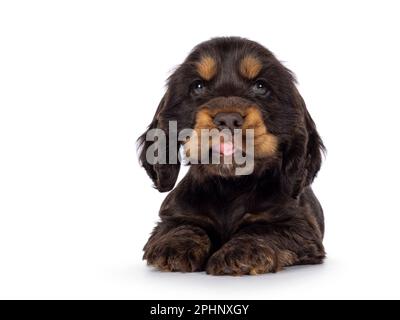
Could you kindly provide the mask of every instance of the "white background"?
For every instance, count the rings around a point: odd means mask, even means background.
[[[399,98],[400,80],[399,10],[398,1],[205,1],[2,1],[0,5],[0,298],[159,298],[163,299],[214,298],[226,299],[335,298],[400,298],[399,251],[400,238],[398,133],[400,128]],[[281,273],[252,277],[212,277],[202,273],[192,274],[162,273],[150,270],[141,259],[143,246],[157,219],[158,209],[165,195],[157,192],[136,160],[135,140],[146,128],[164,91],[164,82],[172,69],[182,61],[194,45],[209,38],[224,35],[244,36],[262,43],[297,74],[300,89],[328,149],[327,158],[313,187],[325,210],[327,230],[325,242],[328,258],[324,265],[289,268]]]

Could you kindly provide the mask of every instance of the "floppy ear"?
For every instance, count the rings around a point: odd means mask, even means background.
[[[298,123],[295,127],[295,132],[293,138],[282,152],[281,185],[284,192],[295,198],[296,198],[303,189],[311,184],[316,176],[321,166],[322,158],[322,153],[326,150],[316,128],[315,124],[310,115],[303,99],[295,86],[292,100],[293,107],[299,116]]]
[[[163,122],[162,115],[168,103],[169,97],[168,90],[167,92],[159,103],[157,110],[151,123],[146,131],[138,138],[139,152],[139,161],[141,165],[146,171],[153,182],[155,188],[162,192],[170,191],[175,185],[180,169],[180,164],[178,152],[179,152],[179,145],[172,146],[172,152],[176,152],[176,157],[170,165],[170,156],[169,133],[168,127]],[[149,141],[145,138],[151,129],[162,129],[165,135],[165,142],[166,150],[164,150],[166,163],[150,163],[147,157],[147,149],[154,144],[154,141]]]

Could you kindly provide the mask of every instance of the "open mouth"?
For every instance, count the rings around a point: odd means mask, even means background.
[[[191,164],[231,165],[243,164],[247,159],[246,155],[250,156],[254,156],[254,139],[252,134],[249,139],[248,134],[243,134],[242,130],[238,129],[233,133],[227,129],[222,131],[215,129],[209,130],[200,130],[200,138],[194,130],[193,135],[185,145],[187,158],[189,159]]]
[[[214,145],[211,147],[212,153],[216,153],[221,155],[222,156],[231,156],[235,153],[236,149],[233,143],[234,142],[229,141],[227,142],[223,142],[219,144]]]
[[[233,141],[226,141],[211,145],[209,151],[209,158],[210,160],[209,164],[224,165],[236,165],[243,162],[246,157],[246,152],[241,145],[242,144],[237,144]]]

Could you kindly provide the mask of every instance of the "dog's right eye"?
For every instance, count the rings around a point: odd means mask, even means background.
[[[196,95],[199,95],[203,93],[206,87],[204,81],[200,80],[197,80],[193,82],[191,86],[191,92]]]

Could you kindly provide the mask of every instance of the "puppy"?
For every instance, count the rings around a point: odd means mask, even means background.
[[[272,53],[258,43],[241,38],[214,38],[198,45],[169,78],[166,92],[147,131],[139,139],[139,160],[159,192],[171,191],[164,201],[159,212],[160,220],[144,248],[144,258],[148,264],[161,270],[185,272],[204,271],[213,275],[252,275],[278,271],[286,266],[322,263],[325,256],[323,244],[324,226],[323,211],[310,186],[320,168],[324,146],[303,100],[296,87],[294,75],[278,61]],[[149,161],[150,148],[154,148],[156,139],[148,139],[151,130],[161,130],[164,136],[156,141],[164,143],[164,149],[154,152],[155,156],[163,154],[163,161]],[[196,134],[206,130],[229,133],[239,133],[239,140],[222,134],[214,145],[208,137],[205,145]],[[181,163],[184,159],[190,166],[188,173],[174,189]],[[243,163],[239,164],[236,158],[229,162],[227,158],[235,155],[243,157],[249,156],[250,169],[240,173]],[[188,128],[193,131],[184,138],[175,142],[170,137]],[[217,162],[201,161],[205,155],[211,155]],[[183,149],[183,156],[178,152]],[[172,122],[174,130],[170,130]]]

